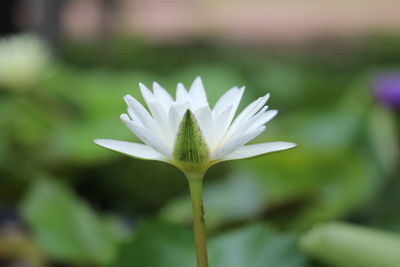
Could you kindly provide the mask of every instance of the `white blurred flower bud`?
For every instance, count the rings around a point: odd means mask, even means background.
[[[21,34],[0,39],[0,88],[16,90],[26,90],[37,82],[42,76],[49,64],[50,52],[45,43],[36,36],[31,34]]]

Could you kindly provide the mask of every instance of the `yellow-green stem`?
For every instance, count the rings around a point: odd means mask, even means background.
[[[202,187],[203,181],[202,177],[188,177],[189,184],[191,197],[192,201],[193,217],[193,224],[194,236],[196,252],[197,263],[197,267],[208,267],[207,247],[205,225],[203,204],[202,195]]]

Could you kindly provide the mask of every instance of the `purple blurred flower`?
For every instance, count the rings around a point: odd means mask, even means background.
[[[400,110],[400,72],[390,72],[379,75],[376,79],[374,85],[374,91],[376,96],[382,103],[390,108],[397,110]]]

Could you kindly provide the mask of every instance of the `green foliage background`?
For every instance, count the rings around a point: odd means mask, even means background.
[[[92,143],[94,137],[138,141],[120,121],[119,116],[126,108],[121,96],[129,94],[141,99],[137,84],[156,81],[173,93],[178,82],[189,85],[198,74],[203,77],[211,103],[232,86],[247,85],[241,108],[257,97],[270,92],[269,106],[280,111],[278,117],[268,124],[267,132],[254,141],[292,141],[298,143],[298,149],[255,159],[224,163],[212,168],[206,176],[205,201],[206,219],[210,237],[210,258],[212,267],[273,266],[326,266],[300,250],[297,241],[298,237],[315,225],[332,220],[343,220],[394,232],[400,231],[400,215],[397,210],[398,198],[398,140],[397,115],[376,101],[371,88],[376,73],[398,67],[400,39],[386,36],[374,36],[352,44],[345,41],[332,45],[321,42],[298,48],[232,46],[203,41],[195,41],[178,45],[163,45],[123,38],[113,40],[99,47],[96,43],[65,43],[54,60],[52,67],[28,91],[16,92],[3,87],[0,94],[0,207],[7,215],[17,213],[16,220],[26,227],[23,236],[30,248],[18,253],[1,257],[26,259],[40,266],[53,266],[56,262],[70,266],[130,266],[151,267],[166,266],[195,266],[190,226],[191,210],[185,179],[176,169],[161,163],[135,160],[101,149]]]

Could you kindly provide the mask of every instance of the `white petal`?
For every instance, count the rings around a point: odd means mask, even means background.
[[[269,93],[263,97],[261,97],[256,100],[246,107],[238,116],[233,122],[228,131],[224,139],[224,142],[228,142],[231,138],[234,138],[241,134],[242,134],[243,127],[240,126],[242,126],[255,114],[259,111],[261,107],[265,104],[269,97]]]
[[[149,146],[153,148],[155,150],[167,156],[170,156],[172,148],[169,146],[170,144],[164,142],[150,131],[146,128],[143,127],[139,124],[133,121],[129,120],[129,118],[126,114],[122,114],[121,119],[130,130],[140,139]]]
[[[152,94],[148,89],[143,86],[141,89],[144,97],[148,105],[152,115],[134,98],[132,96],[128,95],[124,98],[127,103],[129,108],[128,111],[130,117],[141,126],[147,129],[154,134],[154,136],[162,140],[168,144],[171,142],[170,137],[170,132],[167,120],[168,116],[166,111],[165,111],[160,103],[156,101]]]
[[[214,159],[218,159],[223,157],[233,152],[253,139],[263,132],[265,130],[265,126],[263,126],[251,132],[245,134],[237,138],[229,140],[229,141],[224,143],[217,149],[213,152],[212,153],[212,158]]]
[[[288,142],[271,142],[267,143],[264,143],[244,146],[229,154],[221,159],[221,161],[232,160],[248,158],[259,156],[264,154],[293,148],[297,146],[296,144]]]
[[[266,96],[258,98],[258,99],[254,101],[245,108],[238,116],[235,120],[232,125],[233,128],[236,127],[242,123],[247,119],[252,116],[259,111],[259,110],[266,102],[268,100],[269,94],[266,95]]]
[[[189,93],[192,103],[194,109],[196,109],[205,105],[208,105],[208,103],[206,95],[204,88],[204,86],[200,77],[197,77],[194,81],[190,89]]]
[[[141,159],[150,160],[166,161],[166,158],[161,154],[156,151],[150,147],[146,145],[137,143],[121,141],[116,140],[104,139],[94,139],[94,143],[103,147],[132,157]]]
[[[173,103],[173,100],[169,93],[156,82],[154,82],[153,85],[153,90],[155,98],[159,101],[166,110],[169,110],[170,105]]]
[[[240,103],[245,87],[237,88],[239,87],[235,87],[227,91],[223,96],[222,95],[217,102],[213,110],[214,124],[214,128],[210,147],[212,148],[218,145],[226,135],[228,129],[231,124],[237,109]],[[225,112],[229,109],[228,113]]]
[[[232,105],[232,109],[227,119],[228,127],[230,126],[232,122],[239,105],[243,94],[245,89],[245,87],[241,87],[243,88],[238,89],[238,91],[236,95],[233,100]],[[227,131],[227,129],[225,129],[223,130]]]
[[[261,124],[257,127],[249,127],[251,126],[265,113],[268,107],[264,106],[263,108],[254,115],[246,118],[242,120],[242,123],[236,125],[236,127],[231,129],[230,130],[226,136],[224,141],[226,142],[232,139],[238,138],[240,136],[248,132],[250,132],[256,129],[260,126],[262,126],[262,124]]]
[[[189,94],[182,83],[179,83],[177,86],[176,97],[176,101],[182,103],[186,102],[191,101],[190,98]]]
[[[230,121],[232,120],[241,100],[245,88],[243,87],[239,89],[238,87],[233,87],[220,97],[214,107],[213,112],[214,117],[218,116],[226,107],[232,105],[233,108],[231,113],[229,117],[228,117]]]
[[[185,102],[181,103],[180,102],[176,102],[172,104],[169,113],[169,122],[172,134],[176,139],[177,132],[180,124],[182,120],[183,116],[187,109],[189,109],[190,105],[189,102]]]
[[[125,95],[124,99],[127,104],[129,109],[129,113],[131,117],[134,121],[138,121],[145,127],[149,129],[154,130],[155,125],[153,119],[149,113],[136,99],[129,95]]]
[[[268,107],[269,106],[265,106],[259,110],[252,118],[254,119],[258,119],[260,117],[267,111]]]
[[[149,109],[150,109],[153,116],[153,118],[158,128],[156,132],[158,136],[166,142],[171,144],[174,140],[174,136],[172,136],[172,130],[169,123],[168,113],[169,112],[164,109],[160,103],[154,100],[149,102]]]
[[[157,114],[164,114],[161,116],[166,116],[164,111],[162,109],[161,104],[158,105],[158,109],[154,108],[154,103],[157,103],[154,97],[148,98],[149,100],[148,105],[152,113],[152,117],[150,114],[136,99],[129,95],[124,98],[128,105],[128,112],[130,116],[134,122],[150,131],[153,135],[167,144],[171,143],[170,142],[170,136],[165,134],[166,132],[166,128],[170,129],[167,124],[165,127],[166,122],[164,117],[159,118],[161,117]],[[169,130],[168,130],[167,134],[169,134]],[[146,92],[146,90],[143,91]]]
[[[144,126],[139,118],[136,114],[132,109],[128,107],[127,111],[129,116],[131,119],[132,120],[138,123],[142,126]]]
[[[196,110],[194,114],[197,121],[200,127],[203,136],[207,142],[207,143],[210,148],[210,142],[209,144],[211,133],[212,135],[213,124],[213,120],[212,113],[210,107],[207,105]]]
[[[139,88],[140,86],[141,93],[147,105],[148,105],[148,103],[154,99],[154,95],[153,94],[144,84],[140,83],[139,84]]]
[[[267,123],[268,122],[277,115],[278,111],[276,110],[270,110],[263,113],[256,117],[252,119],[250,125],[247,127],[246,132],[252,131],[253,130]]]
[[[231,122],[227,119],[232,110],[232,105],[231,105],[229,106],[228,106],[214,118],[214,123],[212,135],[210,142],[210,148],[211,150],[220,143],[222,139],[225,135],[228,128]]]

